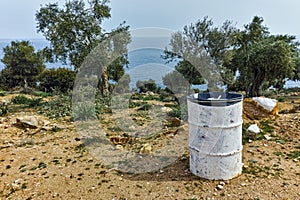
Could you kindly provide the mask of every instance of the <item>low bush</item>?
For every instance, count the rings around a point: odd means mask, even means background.
[[[68,91],[68,90],[72,90],[76,75],[75,71],[65,68],[60,68],[56,69],[49,69],[45,70],[40,74],[38,78],[40,82],[40,86],[39,86],[42,91],[53,92],[53,90],[59,90],[59,91],[64,93]]]
[[[24,95],[19,95],[15,96],[12,100],[12,103],[17,104],[23,104],[28,106],[29,107],[37,107],[41,105],[42,105],[42,98],[32,98],[34,99],[29,98]]]
[[[58,96],[52,100],[44,103],[42,107],[40,107],[39,113],[43,114],[48,117],[51,118],[57,118],[71,116],[72,114],[72,105],[71,96],[69,95],[60,95]]]
[[[26,104],[31,100],[29,98],[24,95],[18,95],[13,98],[12,99],[12,103],[17,104]]]
[[[0,103],[0,116],[3,116],[7,114],[8,112],[8,107],[6,103]]]
[[[96,119],[98,118],[96,112],[94,103],[90,102],[79,102],[75,104],[73,108],[73,114],[74,120],[83,121]]]
[[[5,91],[1,91],[0,89],[0,95],[1,97],[6,96],[7,93]]]

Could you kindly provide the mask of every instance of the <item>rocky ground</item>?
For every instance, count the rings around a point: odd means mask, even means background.
[[[0,119],[0,199],[103,199],[107,200],[118,199],[299,199],[300,193],[300,108],[300,97],[298,93],[285,97],[284,103],[279,103],[279,116],[262,119],[256,116],[245,117],[245,127],[252,123],[257,123],[262,129],[262,133],[255,135],[248,133],[244,129],[243,164],[243,174],[229,181],[211,181],[200,178],[190,173],[188,151],[183,152],[174,163],[162,169],[153,172],[137,174],[124,173],[105,165],[92,155],[85,146],[83,140],[76,127],[76,123],[63,120],[53,120],[39,114],[33,109],[18,110],[5,116]],[[187,125],[182,124],[179,128],[165,128],[159,136],[146,141],[134,142],[129,145],[112,138],[119,136],[113,130],[106,127],[111,144],[120,146],[120,151],[130,148],[139,153],[150,153],[166,143],[161,141],[172,140],[178,129],[184,134],[188,134]],[[111,126],[109,122],[109,115],[101,115],[100,124]],[[140,116],[134,116],[136,123],[144,123]],[[37,120],[29,119],[23,116],[34,116]],[[175,120],[167,123],[175,123],[179,123]],[[1,98],[10,98],[12,96],[6,96]]]

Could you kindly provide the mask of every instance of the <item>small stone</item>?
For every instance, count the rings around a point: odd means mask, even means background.
[[[151,154],[152,150],[152,149],[151,145],[147,143],[148,144],[143,144],[145,145],[141,148],[140,153],[145,154]]]
[[[225,182],[221,181],[219,184],[219,185],[224,186],[225,184]]]
[[[225,187],[219,184],[217,187],[218,190],[221,190]]]
[[[266,140],[271,140],[272,138],[269,134],[265,134],[264,136]]]
[[[249,126],[247,130],[249,131],[257,134],[260,133],[260,129],[257,124],[253,124]]]
[[[163,113],[168,113],[172,111],[174,109],[167,107],[162,107],[161,110]]]
[[[294,162],[298,162],[300,160],[296,159],[293,159]]]
[[[124,149],[122,145],[116,145],[116,149],[121,150],[123,150]]]
[[[175,117],[169,120],[169,122],[171,127],[175,127],[180,126],[181,122],[181,120],[179,118]]]

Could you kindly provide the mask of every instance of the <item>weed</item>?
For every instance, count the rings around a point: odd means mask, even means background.
[[[89,120],[97,119],[98,117],[95,111],[95,107],[94,103],[90,102],[81,102],[74,105],[74,113],[73,111],[74,116],[74,120],[84,121]]]
[[[22,183],[22,184],[20,188],[22,189],[26,189],[27,187],[27,183]]]
[[[274,155],[279,156],[283,156],[285,154],[282,152],[273,152]]]
[[[39,113],[43,114],[50,118],[59,118],[64,117],[71,116],[72,111],[71,108],[71,97],[68,95],[61,95],[59,96],[58,96],[54,99],[50,101],[44,103],[44,105],[39,109]]]
[[[272,121],[270,120],[263,120],[265,121],[261,121],[260,124],[262,132],[267,133],[273,133],[274,131],[274,125]]]
[[[25,167],[27,165],[25,164],[22,165],[18,168],[21,169]]]
[[[39,169],[42,169],[47,167],[47,166],[44,162],[40,162],[38,166]]]
[[[29,107],[37,107],[41,105],[42,105],[42,98],[32,98],[34,99],[29,98],[24,95],[19,95],[15,96],[12,100],[12,103],[17,104],[23,104],[28,106]]]
[[[60,164],[60,161],[58,159],[54,159],[52,162],[56,165]]]
[[[7,92],[6,91],[2,91],[1,89],[0,94],[1,98],[2,97],[7,95]]]
[[[4,103],[0,103],[0,116],[4,116],[4,115],[8,114],[9,110],[8,112],[9,108],[8,110],[8,105]]]
[[[285,102],[286,100],[287,99],[283,96],[280,96],[277,98],[278,102]]]
[[[35,94],[33,95],[46,98],[47,97],[51,96],[51,94],[46,92],[41,91],[37,91],[33,93]]]
[[[291,151],[288,155],[287,153],[288,158],[293,159],[295,159],[300,158],[300,151]]]
[[[12,103],[17,104],[26,104],[30,99],[25,96],[25,95],[19,95],[15,96],[12,100]]]
[[[75,151],[78,153],[82,153],[86,152],[86,148],[84,144],[81,144],[75,147]]]

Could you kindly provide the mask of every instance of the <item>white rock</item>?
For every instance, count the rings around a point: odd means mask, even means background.
[[[257,101],[257,104],[261,106],[265,109],[271,112],[275,107],[277,104],[277,100],[275,99],[266,98],[262,97],[253,97],[253,99],[256,103]]]
[[[271,140],[272,138],[269,134],[265,134],[264,136],[266,140]]]
[[[219,185],[224,186],[225,184],[225,182],[221,181],[219,184]]]
[[[257,134],[260,133],[260,129],[257,124],[253,124],[249,126],[247,130],[249,131]]]
[[[172,111],[174,109],[167,107],[162,107],[161,110],[163,113],[167,113]]]
[[[221,190],[225,187],[219,184],[217,187],[218,190]]]
[[[16,121],[17,125],[27,128],[37,128],[38,126],[38,121],[36,117],[34,116],[22,116],[24,117],[20,117],[16,118]]]

